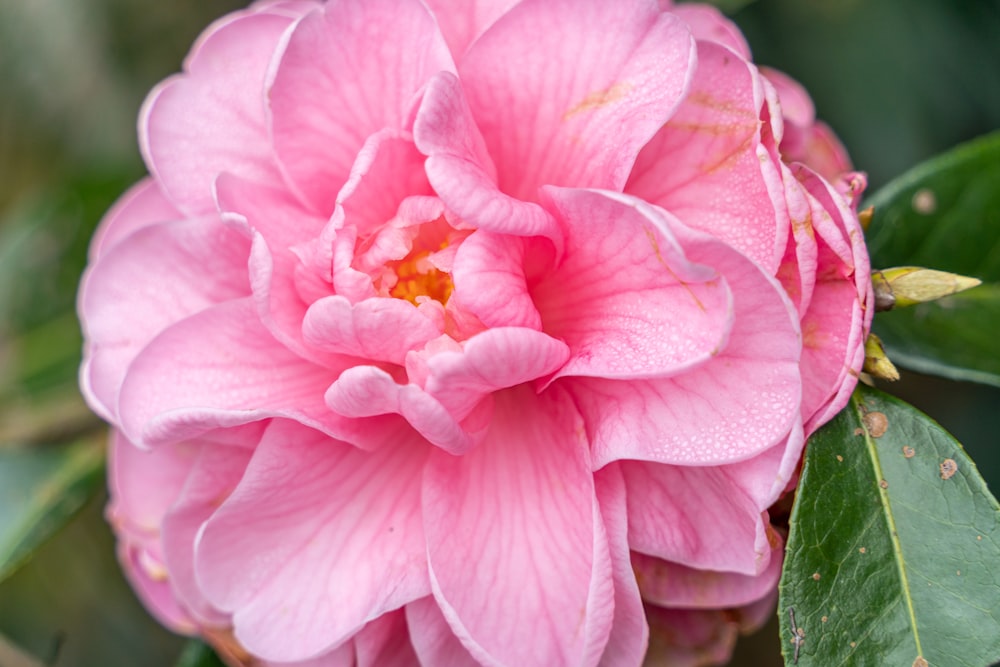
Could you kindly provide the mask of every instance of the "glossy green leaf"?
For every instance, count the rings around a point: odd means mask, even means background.
[[[866,202],[876,208],[867,237],[873,268],[915,265],[976,277],[984,281],[982,286],[945,299],[876,315],[875,332],[881,337],[892,361],[912,369],[955,379],[975,381],[1000,386],[1000,338],[994,334],[1000,326],[1000,133],[995,133],[959,147],[921,165],[886,186]]]
[[[197,640],[191,640],[186,646],[175,666],[176,667],[226,667],[223,663],[209,646],[202,642]]]
[[[41,445],[26,447],[0,446],[0,581],[6,578],[50,536],[69,521],[91,496],[103,487],[104,439],[101,435],[61,446]]]
[[[780,586],[779,611],[786,664],[793,664],[795,649],[788,610],[793,610],[801,639],[798,665],[872,665],[984,667],[1000,659],[1000,509],[971,460],[953,438],[915,408],[874,389],[859,387],[845,410],[810,439],[790,523],[786,560]]]

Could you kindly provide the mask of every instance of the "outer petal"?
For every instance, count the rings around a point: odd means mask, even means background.
[[[580,419],[567,396],[554,388],[539,396],[524,386],[496,395],[496,415],[484,443],[458,458],[436,451],[432,453],[425,476],[423,496],[425,527],[434,593],[451,627],[476,659],[486,665],[595,665],[607,641],[613,618],[612,568],[602,520],[599,512]]]
[[[412,602],[406,606],[406,617],[414,648],[420,659],[420,664],[426,667],[445,664],[449,667],[480,667],[481,663],[474,659],[458,639],[445,619],[435,599],[431,596]]]
[[[288,661],[308,659],[335,647],[382,614],[429,593],[419,495],[419,480],[427,449],[416,439],[369,454],[292,423],[275,422],[261,441],[240,485],[205,526],[196,551],[196,572],[201,586],[215,606],[232,611],[236,637],[248,650],[269,660]]]
[[[727,242],[773,273],[783,255],[789,224],[783,205],[781,176],[762,144],[760,114],[765,97],[757,70],[726,48],[714,42],[698,42],[698,66],[689,94],[674,116],[641,152],[625,191],[668,210],[688,225],[707,232]]]
[[[768,596],[777,586],[781,574],[783,542],[773,530],[768,533],[773,536],[769,566],[758,575],[749,575],[690,568],[636,553],[632,556],[632,564],[643,599],[652,604],[671,607],[715,609],[749,604]]]
[[[147,225],[119,241],[87,270],[81,286],[78,305],[87,340],[85,360],[81,370],[82,388],[90,404],[104,419],[113,420],[118,395],[129,364],[154,337],[170,325],[216,304],[245,297],[249,292],[245,263],[250,248],[246,238],[213,218],[200,218],[195,220]]]
[[[686,26],[674,16],[661,13],[654,0],[612,4],[598,0],[525,0],[506,13],[475,42],[458,67],[472,110],[497,168],[499,189],[519,199],[532,201],[543,184],[622,189],[639,150],[672,114],[686,91],[695,60],[694,43]]]
[[[725,46],[747,61],[751,60],[750,48],[739,28],[722,14],[716,7],[706,4],[685,3],[674,6],[669,10],[674,14],[682,18],[690,28],[694,36],[699,40],[709,40]]]
[[[119,242],[138,229],[151,224],[180,219],[184,217],[165,196],[154,179],[147,177],[134,185],[122,195],[105,215],[94,234],[89,247],[88,258],[91,263],[95,262]]]
[[[284,32],[294,19],[286,12],[248,11],[229,15],[212,25],[194,47],[185,64],[186,74],[169,79],[152,91],[145,103],[140,118],[140,143],[147,165],[172,202],[187,213],[204,213],[214,209],[212,190],[216,176],[223,171],[230,171],[257,182],[280,183],[281,177],[273,158],[265,120],[265,77],[273,54]]]
[[[561,262],[531,291],[546,332],[566,341],[573,355],[558,376],[582,375],[621,379],[670,376],[701,364],[724,348],[732,321],[732,300],[726,283],[710,267],[695,264],[687,259],[669,227],[667,215],[632,197],[589,191],[546,189],[558,217],[566,230],[566,252]]]
[[[612,463],[594,474],[598,498],[607,531],[614,578],[614,619],[609,640],[599,665],[603,667],[628,667],[642,664],[649,640],[649,631],[635,575],[630,561],[628,531],[628,514],[625,483],[618,465]]]
[[[437,70],[453,70],[452,60],[431,13],[417,0],[343,0],[331,3],[300,21],[289,39],[274,74],[270,92],[272,134],[279,159],[289,179],[319,213],[332,214],[337,193],[346,182],[356,156],[368,136],[384,128],[403,129],[418,91]]]
[[[505,12],[519,1],[517,0],[425,0],[426,4],[430,7],[453,55],[458,60],[472,42]]]
[[[419,662],[408,632],[406,612],[401,609],[384,614],[367,624],[354,638],[357,655],[357,667],[418,667]]]
[[[280,345],[261,327],[251,300],[245,299],[210,308],[175,325],[156,338],[131,365],[120,394],[118,410],[123,431],[134,442],[148,446],[168,441],[186,439],[214,428],[234,426],[277,416],[289,417],[310,425],[329,426],[333,420],[323,401],[323,392],[336,376],[334,371],[304,361]]]
[[[774,279],[726,244],[679,227],[676,231],[690,261],[711,264],[726,279],[734,297],[735,319],[727,347],[714,358],[692,372],[661,380],[635,380],[626,382],[584,378],[564,378],[586,420],[592,441],[595,468],[615,459],[636,459],[688,465],[719,464],[747,459],[784,440],[798,419],[801,390],[799,363],[801,344],[796,311]]]

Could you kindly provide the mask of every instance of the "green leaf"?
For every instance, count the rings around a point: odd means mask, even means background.
[[[175,666],[176,667],[225,667],[224,663],[219,659],[215,653],[209,646],[202,642],[197,640],[191,640],[185,647]]]
[[[874,268],[914,265],[976,277],[984,281],[985,285],[938,301],[878,314],[874,326],[893,362],[926,373],[1000,386],[1000,338],[993,333],[1000,327],[1000,131],[971,142],[920,165],[881,189],[866,204],[876,207],[867,238]]]
[[[93,437],[62,446],[45,445],[17,448],[9,446],[0,447],[0,581],[6,578],[22,563],[50,536],[69,521],[91,496],[103,486],[104,441],[102,437]]]
[[[1000,508],[961,446],[937,424],[907,404],[863,385],[856,391],[848,407],[810,439],[790,523],[790,531],[780,589],[779,612],[786,665],[795,662],[789,616],[790,608],[802,633],[798,665],[872,665],[982,667],[1000,659]]]

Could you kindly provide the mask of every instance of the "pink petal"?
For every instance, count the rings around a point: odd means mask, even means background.
[[[384,361],[402,365],[408,352],[419,348],[442,333],[432,320],[420,313],[414,305],[405,300],[379,297],[365,300],[353,305],[343,296],[330,296],[314,303],[309,309],[303,323],[303,336],[309,344],[334,353],[353,356],[376,361]]]
[[[552,244],[547,239],[515,237],[479,230],[467,238],[458,248],[453,269],[455,288],[452,298],[459,308],[473,314],[487,327],[512,326],[541,329],[542,322],[529,291],[529,272],[532,266],[551,266],[554,250]]]
[[[497,167],[499,190],[519,199],[533,201],[541,184],[622,189],[638,151],[674,112],[688,86],[695,59],[693,39],[684,23],[670,14],[661,13],[656,2],[609,3],[598,0],[525,0],[511,9],[478,38],[458,66],[473,115],[482,131],[490,154]]]
[[[176,633],[184,635],[196,635],[199,629],[197,625],[185,609],[181,607],[174,596],[170,581],[159,571],[163,566],[159,563],[149,563],[150,555],[143,547],[127,538],[120,537],[116,547],[117,558],[129,583],[147,610],[165,627]]]
[[[798,419],[801,390],[799,367],[801,344],[796,311],[775,280],[760,270],[755,264],[723,242],[677,227],[675,231],[690,261],[712,265],[727,282],[733,294],[735,319],[726,349],[694,371],[667,379],[621,382],[587,378],[565,378],[589,427],[595,468],[615,459],[634,459],[686,465],[718,464],[745,460],[784,440]]]
[[[687,225],[703,230],[725,241],[773,273],[776,269],[784,251],[789,225],[783,206],[781,177],[762,144],[760,111],[764,101],[764,93],[756,69],[716,42],[698,42],[698,65],[688,96],[675,115],[640,153],[625,191],[669,210]]]
[[[482,398],[494,392],[551,374],[564,364],[570,353],[564,343],[545,334],[531,329],[508,327],[487,330],[466,341],[461,352],[442,352],[428,359],[429,373],[424,389],[459,419],[464,419]]]
[[[264,660],[255,660],[252,665],[262,667],[359,667],[356,658],[354,642],[349,641],[332,650],[310,659],[290,661],[292,662]]]
[[[420,664],[409,637],[406,614],[402,608],[385,614],[369,622],[354,638],[357,656],[357,667],[415,667]]]
[[[649,605],[646,610],[651,629],[650,647],[644,666],[649,667],[705,667],[728,664],[735,644],[741,629],[741,623],[732,610],[708,610],[666,609]]]
[[[608,643],[599,665],[603,667],[629,667],[642,664],[649,640],[649,630],[630,558],[628,534],[628,514],[625,483],[617,464],[612,464],[603,468],[595,474],[596,489],[602,515],[607,532],[614,580],[614,619]]]
[[[557,376],[579,375],[627,379],[671,376],[702,364],[724,349],[732,320],[732,301],[727,285],[713,269],[689,262],[670,229],[671,222],[664,214],[633,198],[589,191],[546,189],[551,205],[566,230],[566,252],[561,262],[531,291],[546,332],[567,342],[573,355]]]
[[[217,445],[201,446],[184,488],[162,522],[164,556],[176,595],[202,625],[228,626],[231,619],[208,603],[195,578],[194,561],[196,539],[201,527],[236,487],[243,475],[253,451],[244,447]],[[142,479],[152,488],[152,481],[148,476]],[[259,437],[248,442],[256,446]],[[166,448],[155,448],[154,453]]]
[[[643,599],[652,604],[672,607],[713,609],[744,605],[760,600],[776,588],[781,574],[783,541],[769,526],[768,533],[773,541],[766,568],[757,575],[751,575],[692,568],[633,552],[632,563]]]
[[[560,234],[554,220],[540,207],[531,201],[523,201],[500,190],[497,185],[496,171],[457,77],[449,73],[440,73],[430,82],[414,122],[414,134],[417,147],[428,156],[425,168],[429,181],[450,210],[470,225],[495,232],[523,236],[545,235],[559,246]]]
[[[446,665],[450,667],[480,667],[481,663],[473,658],[452,631],[433,597],[429,596],[410,603],[406,606],[406,616],[413,645],[422,665]]]
[[[123,239],[128,237],[132,232],[151,224],[182,219],[183,215],[169,202],[154,179],[147,177],[134,185],[120,197],[105,215],[94,234],[90,244],[88,258],[91,263],[95,262]]]
[[[598,509],[582,423],[569,398],[554,387],[538,397],[529,387],[497,393],[495,413],[488,436],[479,446],[459,458],[440,451],[432,452],[424,479],[423,502],[432,584],[435,596],[454,632],[476,659],[485,664],[550,665],[595,665],[608,639],[613,617],[612,567],[602,520]]]
[[[131,365],[123,383],[118,408],[123,432],[134,442],[146,446],[189,438],[214,428],[234,426],[276,416],[290,417],[310,426],[333,428],[336,423],[323,403],[323,393],[336,376],[336,372],[310,363],[289,352],[264,330],[249,298],[209,308],[169,328],[148,345]]]
[[[674,6],[669,11],[683,19],[696,39],[713,41],[729,48],[744,60],[751,61],[750,48],[740,30],[733,22],[728,19],[715,7],[707,4],[684,3]]]
[[[120,240],[87,270],[81,285],[78,305],[87,341],[84,363],[81,369],[82,389],[91,406],[106,419],[113,420],[118,395],[129,364],[154,337],[170,325],[216,304],[244,297],[250,293],[245,268],[249,249],[247,239],[212,217],[191,220],[147,225]]]
[[[288,40],[274,74],[269,95],[274,143],[285,174],[317,212],[331,214],[338,191],[346,183],[356,156],[368,137],[384,128],[403,129],[417,94],[434,72],[453,69],[451,57],[430,12],[418,1],[379,0],[373,1],[345,0],[327,4],[299,22]]]
[[[472,435],[465,430],[460,420],[453,415],[437,400],[415,384],[399,384],[388,372],[373,366],[356,366],[343,372],[329,388],[325,395],[326,403],[331,410],[344,417],[353,419],[395,414],[402,416],[426,439],[445,450],[456,454],[463,453],[475,443]]]
[[[185,63],[185,74],[168,79],[151,92],[144,105],[140,119],[140,143],[147,165],[173,203],[187,213],[203,213],[214,210],[212,188],[218,173],[228,171],[259,183],[281,183],[282,179],[274,160],[265,119],[265,78],[272,56],[283,34],[294,19],[285,11],[247,12],[229,14],[205,31]]]
[[[474,40],[519,0],[425,0],[427,4],[433,12],[450,50],[457,60]]]
[[[420,504],[420,476],[427,449],[415,439],[367,453],[290,422],[274,422],[260,443],[240,485],[204,527],[196,552],[196,575],[209,600],[221,609],[232,611],[236,638],[252,653],[277,661],[304,660],[333,648],[384,613],[429,593]]]

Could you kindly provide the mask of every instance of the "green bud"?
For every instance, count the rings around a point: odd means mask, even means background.
[[[895,307],[908,306],[938,299],[975,287],[982,283],[979,279],[946,272],[916,267],[897,267],[871,273],[875,295],[875,308],[877,312],[889,310]]]
[[[889,359],[884,349],[882,342],[875,334],[869,334],[865,344],[865,358],[863,371],[876,378],[892,381],[899,380],[899,375],[898,371],[894,365]]]

